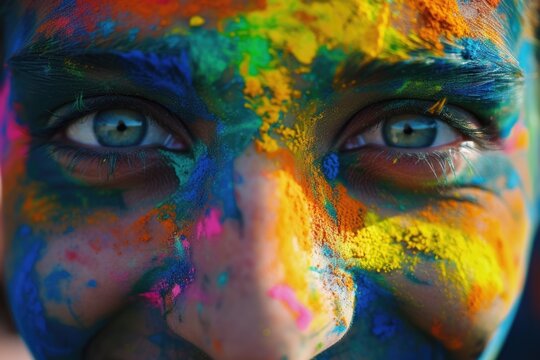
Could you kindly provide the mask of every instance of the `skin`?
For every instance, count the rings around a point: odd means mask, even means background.
[[[537,139],[535,90],[530,81],[535,62],[522,25],[524,13],[513,1],[481,1],[459,7],[453,1],[341,2],[292,2],[288,5],[252,1],[250,6],[233,3],[156,1],[101,1],[77,2],[19,2],[8,9],[2,87],[4,236],[6,240],[5,280],[13,317],[22,336],[36,358],[323,359],[470,358],[494,356],[504,337],[522,286],[535,216]],[[175,138],[175,148],[154,145],[114,148],[85,144],[71,137],[79,118],[100,111],[126,108],[147,114]],[[425,117],[450,126],[438,145],[410,148],[390,146],[377,138],[385,122],[400,116]],[[369,144],[355,147],[360,135]]]

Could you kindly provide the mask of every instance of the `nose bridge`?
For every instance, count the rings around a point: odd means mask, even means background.
[[[245,234],[255,241],[274,242],[277,246],[277,253],[282,261],[294,253],[298,254],[300,250],[309,251],[311,247],[310,224],[312,224],[312,212],[313,204],[306,191],[306,187],[296,178],[294,162],[287,158],[269,158],[264,154],[260,154],[253,151],[242,155],[235,164],[235,169],[242,180],[235,188],[235,198],[241,216]]]
[[[342,319],[350,319],[352,313],[348,307],[335,305],[337,300],[325,290],[331,279],[312,269],[323,265],[318,256],[314,224],[320,224],[314,196],[310,194],[308,182],[303,182],[291,157],[267,155],[250,149],[235,159],[233,166],[236,179],[232,193],[238,217],[228,217],[221,207],[212,207],[199,217],[191,247],[196,275],[194,281],[183,294],[182,300],[167,319],[171,330],[199,346],[216,358],[253,358],[253,354],[264,353],[268,359],[280,358],[284,355],[299,359],[309,358],[318,352],[320,342],[326,344],[336,341],[343,333],[327,333],[333,328],[328,325],[341,326]],[[220,349],[209,346],[208,338],[218,341]],[[345,296],[337,302],[349,301],[353,294],[347,290]],[[221,201],[231,200],[231,196],[222,191]],[[231,331],[222,331],[231,323],[236,324]],[[202,328],[199,323],[207,324]],[[308,334],[319,334],[313,337]]]

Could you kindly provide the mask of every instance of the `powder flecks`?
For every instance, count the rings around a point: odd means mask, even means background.
[[[260,128],[260,138],[256,143],[257,148],[262,151],[273,152],[278,149],[278,144],[269,134],[272,128],[280,119],[287,106],[290,102],[292,97],[291,80],[287,69],[283,68],[272,70],[261,70],[258,84],[252,77],[249,87],[244,91],[246,95],[256,95],[246,106],[254,110],[256,114],[262,118],[263,122]],[[268,96],[265,96],[267,91]]]
[[[202,219],[196,224],[197,237],[199,240],[203,236],[207,238],[214,238],[221,234],[222,230],[221,217],[221,213],[219,209],[212,208],[208,210]]]
[[[451,276],[456,280],[452,283],[463,285],[462,293],[466,298],[474,291],[478,292],[479,287],[492,301],[494,295],[501,295],[504,288],[502,282],[502,270],[495,250],[476,235],[466,234],[462,231],[444,224],[431,223],[412,219],[389,218],[365,227],[355,233],[345,234],[344,239],[335,246],[341,255],[350,261],[350,265],[370,271],[387,272],[415,266],[417,259],[414,254],[425,254],[444,261],[440,263],[440,276],[446,277]],[[486,295],[480,300],[483,304],[488,300]]]
[[[192,17],[191,17],[189,21],[189,25],[192,27],[197,27],[201,26],[205,24],[205,19],[202,17],[197,15]]]
[[[296,323],[298,328],[303,331],[308,328],[313,318],[313,316],[309,310],[303,305],[298,300],[294,292],[291,288],[286,285],[276,285],[268,291],[268,295],[272,298],[280,301],[291,311],[295,318]]]
[[[447,102],[447,98],[445,97],[439,100],[428,109],[427,112],[433,115],[439,115],[443,110]]]
[[[339,173],[339,158],[335,153],[331,153],[324,158],[322,164],[322,171],[326,178],[331,181],[336,179]]]
[[[61,268],[57,268],[50,273],[43,281],[43,286],[44,284],[47,299],[58,303],[63,301],[63,294],[64,287],[72,278],[70,273],[65,270]]]
[[[424,40],[434,45],[437,50],[442,50],[443,46],[440,40],[445,39],[453,40],[459,38],[471,35],[471,31],[467,23],[461,14],[457,0],[441,0],[437,1],[423,0],[406,0],[408,5],[419,11],[421,18],[421,22],[419,32],[419,36]]]

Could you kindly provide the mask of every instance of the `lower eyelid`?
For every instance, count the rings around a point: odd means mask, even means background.
[[[144,182],[146,177],[157,174],[166,178],[171,177],[170,181],[176,177],[170,165],[160,152],[154,149],[139,150],[137,151],[100,153],[87,149],[70,146],[61,145],[59,146],[49,145],[49,151],[53,159],[62,166],[73,180],[79,181],[87,185],[127,188],[138,182]]]
[[[438,150],[429,152],[417,151],[409,152],[389,150],[379,146],[368,146],[361,151],[345,154],[347,166],[344,172],[345,180],[352,181],[352,187],[356,182],[377,184],[382,181],[403,188],[417,189],[450,183],[469,163],[469,154],[460,149],[461,145],[457,144],[453,147],[445,150]]]

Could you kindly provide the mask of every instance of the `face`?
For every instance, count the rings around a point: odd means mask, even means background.
[[[535,61],[523,26],[526,11],[514,1],[286,1],[138,1],[93,0],[89,1],[19,1],[6,12],[5,64],[0,96],[3,120],[2,167],[6,255],[5,274],[11,309],[19,330],[36,358],[298,359],[475,357],[495,353],[505,334],[522,284],[534,218],[537,141],[535,94],[531,81]]]

